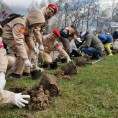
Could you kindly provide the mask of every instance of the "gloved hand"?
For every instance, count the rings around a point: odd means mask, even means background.
[[[37,56],[39,54],[39,50],[36,48],[34,48],[34,51]]]
[[[21,93],[15,93],[15,95],[14,104],[18,106],[20,108],[25,107],[25,104],[28,104],[28,101],[23,99],[26,98],[30,98],[30,96],[28,95],[21,95]]]
[[[41,45],[39,47],[40,50],[44,51],[44,47],[45,46]]]
[[[25,60],[24,62],[27,67],[32,67],[32,65],[30,61],[29,60]]]
[[[71,59],[69,57],[67,60],[67,63],[71,62]]]
[[[35,44],[37,49],[39,48],[39,44],[37,43]]]
[[[0,75],[0,90],[3,90],[6,84],[5,75],[6,74],[2,73]]]

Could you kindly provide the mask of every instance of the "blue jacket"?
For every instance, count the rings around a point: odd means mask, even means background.
[[[114,42],[113,41],[113,37],[111,35],[99,34],[98,35],[99,40],[100,39],[103,44],[110,43]]]

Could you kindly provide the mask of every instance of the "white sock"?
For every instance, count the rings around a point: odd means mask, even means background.
[[[0,90],[3,90],[6,84],[5,75],[6,74],[2,73],[0,75]]]

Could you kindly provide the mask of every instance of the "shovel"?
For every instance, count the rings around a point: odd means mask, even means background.
[[[106,60],[106,58],[101,58],[93,62],[90,63],[88,61],[87,64],[91,64],[91,65],[100,61]]]

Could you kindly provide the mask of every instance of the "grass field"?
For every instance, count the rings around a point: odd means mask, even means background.
[[[91,65],[86,65],[86,67],[78,67],[78,74],[76,75],[72,75],[72,80],[68,80],[60,78],[59,81],[62,90],[61,93],[57,97],[53,97],[53,103],[49,106],[47,110],[43,111],[29,111],[25,108],[21,109],[18,108],[13,105],[8,104],[2,105],[0,107],[0,118],[25,118],[22,114],[26,113],[30,115],[31,117],[29,118],[118,118],[118,54],[111,56],[106,56],[107,60],[98,62],[98,63]],[[7,90],[11,87],[24,86],[28,87],[26,88],[28,89],[35,85],[39,83],[39,80],[33,80],[32,81],[30,77],[25,77],[23,78],[18,80],[14,79],[11,79],[7,78],[7,84],[5,89],[7,89]],[[48,69],[44,72],[48,73],[58,71],[56,70],[52,70]]]

